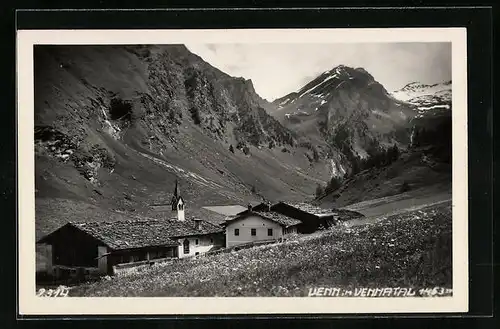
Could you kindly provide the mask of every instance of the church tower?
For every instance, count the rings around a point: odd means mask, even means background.
[[[180,191],[178,182],[176,179],[175,185],[174,194],[172,198],[171,207],[172,205],[172,211],[176,211],[177,213],[177,218],[180,222],[185,220],[185,214],[184,210],[185,206],[185,203],[181,195],[180,196]]]

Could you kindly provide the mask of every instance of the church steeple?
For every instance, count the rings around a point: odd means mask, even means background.
[[[175,189],[174,194],[176,197],[180,197],[180,190],[177,178],[175,184]]]
[[[172,205],[172,211],[176,211],[177,213],[177,217],[179,221],[183,221],[185,220],[184,211],[184,201],[181,195],[180,194],[180,190],[177,178],[175,182],[175,187],[171,205]]]
[[[172,211],[176,211],[177,209],[177,204],[180,197],[180,191],[178,181],[176,178],[175,182],[175,186],[173,195],[171,204],[172,206]]]

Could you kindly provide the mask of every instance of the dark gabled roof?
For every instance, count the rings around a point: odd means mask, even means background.
[[[178,242],[172,239],[165,228],[170,221],[164,221],[161,224],[159,220],[129,220],[125,221],[101,222],[70,222],[71,225],[90,235],[96,239],[101,241],[110,248],[115,250],[126,249],[140,248],[148,246],[177,246]]]
[[[333,215],[335,215],[335,211],[332,209],[326,209],[318,207],[315,206],[307,203],[297,203],[283,202],[279,202],[281,203],[297,209],[304,212],[318,216]]]
[[[86,233],[105,244],[110,248],[115,250],[141,248],[151,246],[176,246],[180,244],[174,238],[209,234],[223,232],[222,228],[208,222],[202,221],[200,229],[195,229],[194,224],[192,219],[187,219],[183,222],[175,220],[144,219],[146,220],[133,220],[98,222],[69,222],[68,224]],[[44,241],[48,236],[39,240]]]
[[[298,220],[273,211],[248,211],[241,214],[232,217],[226,220],[224,224],[225,225],[235,221],[241,220],[251,215],[256,215],[269,220],[277,223],[285,227],[301,224],[302,222]]]

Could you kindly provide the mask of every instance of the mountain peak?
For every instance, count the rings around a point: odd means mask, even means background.
[[[342,89],[354,86],[360,87],[361,86],[378,85],[371,74],[361,67],[355,68],[350,67],[343,64],[339,64],[330,70],[325,71],[309,82],[296,92],[293,92],[283,97],[276,99],[273,103],[277,104],[280,108],[288,104],[294,103],[298,99],[304,96],[313,96],[324,97],[328,94]],[[386,92],[384,88],[383,92]]]

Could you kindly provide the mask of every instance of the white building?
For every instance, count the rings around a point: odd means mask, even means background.
[[[226,247],[230,247],[240,245],[258,242],[278,240],[289,235],[297,232],[297,226],[302,222],[273,211],[254,211],[250,209],[230,219],[224,223],[226,235]]]

